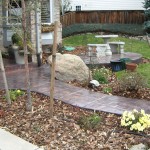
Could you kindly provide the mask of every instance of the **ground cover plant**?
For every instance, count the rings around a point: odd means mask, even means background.
[[[148,128],[143,131],[131,131],[125,127],[121,127],[121,116],[116,115],[108,113],[92,111],[78,108],[64,103],[58,100],[55,100],[54,107],[54,117],[50,120],[49,113],[49,97],[36,93],[32,93],[33,103],[33,108],[32,112],[26,112],[25,107],[26,94],[18,97],[17,100],[13,101],[11,107],[9,106],[4,98],[4,91],[0,91],[0,127],[5,129],[18,136],[30,142],[42,147],[46,150],[53,149],[71,149],[75,150],[79,149],[84,150],[88,149],[92,149],[99,150],[97,149],[105,150],[109,150],[113,149],[120,150],[126,150],[132,146],[137,144],[142,143],[150,147],[150,143],[149,139],[150,131]]]
[[[141,74],[146,81],[147,82],[147,86],[150,87],[150,75],[149,77],[150,69],[150,63],[141,63],[143,64],[139,64],[137,70],[136,71]],[[116,74],[119,80],[121,77],[122,77],[125,72],[126,71],[118,71],[120,72],[116,72]]]
[[[20,96],[24,95],[26,93],[24,91],[20,90],[9,90],[10,98],[13,102],[14,101]]]

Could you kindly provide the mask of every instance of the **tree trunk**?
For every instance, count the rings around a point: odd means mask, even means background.
[[[54,101],[54,94],[55,80],[55,71],[56,59],[56,55],[57,43],[57,39],[58,27],[58,23],[56,20],[54,30],[54,39],[53,44],[52,57],[52,61],[51,76],[50,91],[50,118],[54,117],[53,116],[54,108],[53,109]]]
[[[31,111],[32,110],[32,106],[31,93],[30,85],[29,70],[28,61],[28,57],[27,42],[27,25],[26,14],[26,10],[25,1],[23,0],[21,0],[22,8],[22,20],[23,36],[23,40],[24,54],[25,66],[26,78],[25,82],[26,82],[27,95],[26,108],[27,111]]]
[[[0,67],[2,71],[3,78],[5,87],[6,95],[6,97],[8,104],[11,104],[10,94],[9,93],[7,81],[5,71],[2,57],[1,50],[0,51]]]

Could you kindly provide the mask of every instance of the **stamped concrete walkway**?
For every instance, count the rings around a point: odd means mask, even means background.
[[[55,96],[54,94],[55,99],[58,99],[66,103],[83,108],[107,112],[118,114],[121,114],[126,110],[138,109],[137,110],[143,109],[148,113],[150,113],[150,101],[135,99],[126,98],[118,96],[112,96],[100,93],[94,92],[92,92],[86,89],[78,87],[56,80],[55,85]],[[48,96],[50,95],[50,70],[48,65],[42,65],[44,66],[38,68],[36,67],[31,67],[30,71],[31,89],[33,91],[38,92],[44,94]],[[14,67],[11,66],[6,68],[7,79],[8,81],[8,85],[10,89],[25,89],[25,81],[24,83],[25,77],[25,73],[24,69],[20,68],[18,69],[17,70],[18,66]],[[0,89],[4,89],[4,85],[2,77],[2,73],[0,71]]]

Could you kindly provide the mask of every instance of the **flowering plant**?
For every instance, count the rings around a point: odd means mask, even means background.
[[[143,130],[150,127],[150,114],[145,114],[145,111],[144,110],[138,111],[135,109],[131,112],[125,111],[122,116],[121,119],[121,126],[129,127],[130,130],[140,131],[144,131]]]
[[[17,97],[21,96],[25,94],[25,92],[21,90],[10,90],[9,92],[11,100],[13,100],[13,101],[17,99]]]

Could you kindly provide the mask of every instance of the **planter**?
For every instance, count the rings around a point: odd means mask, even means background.
[[[127,63],[126,66],[126,70],[131,71],[132,71],[132,72],[136,70],[137,66],[137,64],[133,63]]]
[[[19,53],[19,50],[17,48],[15,51],[14,49],[15,60],[17,64],[25,64],[24,57],[24,55]]]
[[[49,25],[47,24],[42,24],[41,29],[42,34],[43,33],[52,32],[54,31],[54,24]]]
[[[110,61],[111,68],[113,72],[115,72],[125,70],[125,66],[123,62],[119,60],[115,60],[117,61]]]
[[[14,45],[13,44],[12,49],[14,53],[15,59],[16,64],[25,64],[24,57],[24,50],[19,50],[19,46]],[[31,61],[28,57],[28,61],[31,62],[32,60]],[[30,54],[29,52],[28,54]]]

